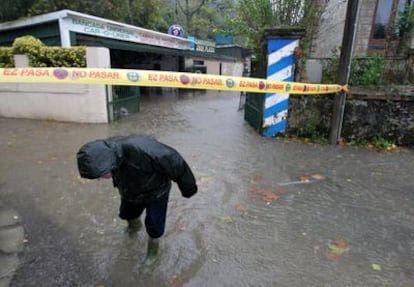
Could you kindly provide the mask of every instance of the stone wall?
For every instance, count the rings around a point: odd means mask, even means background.
[[[414,86],[406,86],[394,95],[390,92],[381,92],[380,89],[374,92],[356,88],[353,88],[347,97],[342,130],[342,136],[346,141],[357,140],[370,140],[376,137],[394,141],[397,144],[403,146],[414,147]],[[290,98],[288,120],[288,133],[294,134],[308,130],[315,131],[322,135],[328,136],[329,134],[333,107],[333,95],[308,96],[309,95],[292,95]]]

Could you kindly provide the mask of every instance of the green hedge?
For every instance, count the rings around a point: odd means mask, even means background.
[[[0,68],[10,67],[14,67],[14,63],[13,54],[26,54],[29,59],[29,65],[32,67],[86,67],[86,47],[73,47],[69,48],[53,47],[47,47],[38,39],[32,36],[24,36],[15,39],[11,48],[5,47],[0,48]]]
[[[14,67],[14,60],[13,55],[12,48],[2,48],[4,47],[0,48],[0,68],[5,68]]]

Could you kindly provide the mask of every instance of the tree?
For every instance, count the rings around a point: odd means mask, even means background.
[[[239,40],[253,50],[255,57],[262,71],[263,67],[263,63],[265,60],[266,52],[263,41],[263,37],[266,29],[275,27],[282,28],[292,27],[301,28],[306,28],[306,34],[305,39],[311,39],[313,30],[316,25],[316,21],[319,17],[321,10],[317,0],[275,0],[271,1],[267,0],[239,0],[238,7],[238,16],[233,18],[228,18],[228,28],[224,29],[223,33],[239,36]],[[306,54],[305,49],[301,54]]]
[[[28,12],[28,8],[31,6],[34,1],[35,0],[3,0],[0,6],[0,22],[3,22],[15,20],[20,18],[26,16]]]
[[[157,29],[162,20],[160,11],[163,0],[84,0],[80,1],[62,0],[6,0],[0,7],[0,21],[3,22],[18,19],[22,17],[30,17],[60,10],[67,9],[113,20],[152,29]]]
[[[198,2],[190,5],[189,0],[184,0],[185,4],[183,5],[180,0],[176,0],[176,4],[177,4],[181,12],[184,14],[185,18],[185,25],[187,29],[190,29],[190,23],[194,15],[197,14],[206,2],[207,0],[192,1],[194,2]]]
[[[118,8],[121,15],[123,15],[118,21],[124,22],[133,25],[150,29],[157,29],[161,20],[161,12],[162,0],[142,0],[138,1],[130,0],[122,0]]]

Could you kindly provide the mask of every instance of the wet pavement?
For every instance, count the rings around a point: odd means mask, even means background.
[[[0,264],[0,286],[231,286],[414,286],[414,150],[403,149],[393,152],[377,152],[364,148],[306,144],[262,138],[243,120],[243,111],[238,111],[239,95],[212,91],[196,94],[142,97],[141,111],[111,125],[83,124],[0,118],[0,210],[7,210],[7,214],[0,213]],[[78,178],[75,155],[80,146],[89,140],[132,133],[147,133],[174,147],[185,157],[195,173],[199,186],[199,194],[189,199],[182,198],[175,184],[170,199],[166,232],[161,242],[162,258],[151,274],[141,275],[137,269],[145,256],[147,238],[144,231],[131,238],[125,231],[125,223],[117,218],[119,196],[109,180],[91,181]],[[15,232],[11,237],[3,234],[11,229]],[[19,238],[19,230],[24,229],[24,238]]]

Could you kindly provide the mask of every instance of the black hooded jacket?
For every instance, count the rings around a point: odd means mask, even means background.
[[[181,192],[184,197],[190,197],[197,192],[197,185],[193,174],[190,168],[184,159],[176,150],[171,147],[159,142],[153,137],[142,135],[132,135],[130,136],[109,138],[105,140],[98,140],[88,143],[81,147],[77,154],[78,169],[82,178],[96,179],[110,172],[112,175],[114,186],[118,188],[122,198],[132,202],[149,202],[162,196],[168,189],[164,188],[172,181],[176,182]]]

